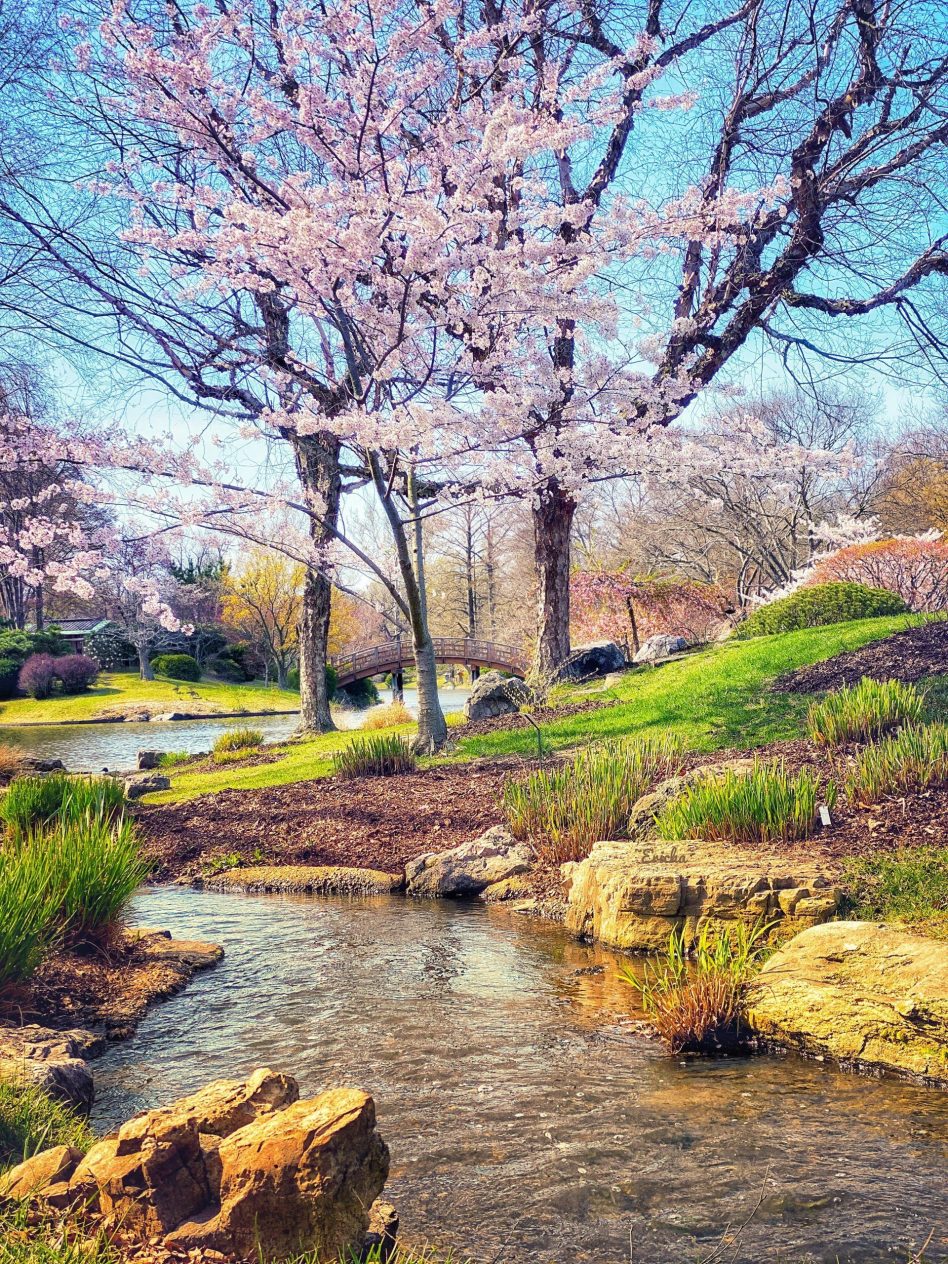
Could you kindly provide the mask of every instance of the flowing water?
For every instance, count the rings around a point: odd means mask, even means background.
[[[841,1264],[902,1261],[935,1230],[926,1259],[948,1259],[948,1094],[900,1083],[848,1075],[821,1063],[777,1057],[684,1064],[630,1029],[630,989],[617,978],[617,956],[572,942],[562,931],[481,906],[386,897],[355,901],[152,889],[136,900],[138,921],[224,944],[227,958],[171,1001],[151,1012],[132,1041],[112,1046],[96,1065],[96,1125],[103,1127],[201,1086],[213,1077],[234,1077],[264,1064],[296,1074],[305,1095],[332,1085],[357,1084],[372,1092],[393,1159],[387,1194],[400,1210],[404,1236],[487,1264],[692,1264],[696,1260]],[[734,1245],[717,1251],[722,1233],[750,1218]]]
[[[299,715],[294,713],[284,715],[218,718],[203,718],[198,720],[151,723],[123,722],[119,723],[0,726],[0,742],[12,745],[37,758],[60,758],[68,769],[76,771],[127,770],[135,767],[137,752],[141,749],[195,753],[209,750],[222,731],[237,725],[248,725],[263,732],[265,742],[279,742],[287,739],[298,727]],[[333,707],[336,725],[342,729],[354,729],[363,725],[372,708],[360,710]],[[439,694],[444,712],[460,711],[471,690],[459,688],[441,688]],[[405,689],[405,704],[411,712],[417,712],[417,695],[414,689]],[[382,703],[391,701],[390,690],[379,690]]]

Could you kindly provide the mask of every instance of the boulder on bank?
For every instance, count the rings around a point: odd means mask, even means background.
[[[138,771],[152,771],[160,767],[160,763],[163,752],[157,750],[143,749],[137,752],[137,757],[136,766]]]
[[[657,634],[648,638],[640,647],[634,656],[632,661],[636,664],[651,663],[668,658],[687,649],[688,643],[684,637],[668,634]]]
[[[137,800],[147,794],[163,790],[169,789],[171,784],[170,779],[167,775],[157,772],[148,772],[140,774],[134,774],[125,778],[125,789],[126,797],[130,800]]]
[[[0,1029],[0,1081],[32,1083],[55,1099],[68,1105],[81,1114],[88,1115],[93,1103],[93,1077],[85,1060],[100,1050],[104,1042],[92,1033],[84,1030],[54,1031],[35,1025]]]
[[[489,671],[480,677],[475,683],[464,705],[464,713],[467,719],[475,721],[518,712],[520,707],[531,700],[533,694],[522,678],[514,676],[504,676],[498,671]]]
[[[586,860],[561,866],[567,897],[566,927],[578,936],[622,949],[637,951],[662,951],[674,931],[682,934],[689,947],[704,927],[741,921],[749,925],[774,923],[802,929],[832,917],[839,907],[840,895],[829,874],[807,859],[777,858],[728,844],[693,841],[632,840],[596,843]]]
[[[948,943],[930,939],[897,926],[860,922],[831,922],[810,928],[788,942],[764,965],[748,998],[748,1018],[757,1032],[772,1042],[806,1053],[832,1057],[841,1061],[948,1084]]]
[[[388,1174],[388,1149],[376,1131],[373,1099],[358,1089],[334,1089],[302,1102],[294,1079],[261,1068],[243,1082],[219,1081],[169,1106],[140,1114],[93,1147],[83,1160],[61,1146],[16,1169],[7,1177],[57,1206],[84,1205],[130,1234],[196,1252],[217,1251],[273,1261],[310,1251],[327,1260],[358,1258],[370,1228],[370,1213]],[[36,1188],[44,1171],[53,1178]],[[391,1229],[394,1212],[385,1220]]]
[[[626,668],[625,652],[612,641],[601,641],[573,648],[567,661],[560,668],[557,674],[557,680],[578,682],[622,671]]]
[[[529,845],[517,841],[505,826],[494,826],[475,840],[446,851],[426,854],[408,862],[405,869],[407,894],[417,896],[462,898],[476,896],[487,887],[526,872],[532,866],[533,856]]]

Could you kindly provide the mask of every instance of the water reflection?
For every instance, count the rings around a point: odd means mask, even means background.
[[[97,1124],[105,1125],[220,1076],[267,1064],[296,1073],[307,1094],[330,1084],[357,1083],[374,1092],[393,1160],[389,1189],[410,1235],[479,1259],[518,1264],[612,1264],[630,1260],[650,1264],[695,1261],[761,1199],[761,1206],[738,1243],[719,1258],[757,1263],[766,1260],[860,1263],[906,1258],[906,1247],[948,1227],[948,1189],[944,1180],[948,1133],[948,1096],[901,1083],[848,1076],[820,1063],[771,1058],[680,1065],[637,1036],[630,1024],[630,990],[617,977],[617,956],[577,945],[558,931],[478,907],[387,898],[351,902],[285,897],[244,897],[161,889],[142,894],[137,910],[141,920],[225,943],[226,962],[148,1018],[134,1041],[111,1048],[97,1067]],[[938,1235],[929,1257],[945,1258]]]

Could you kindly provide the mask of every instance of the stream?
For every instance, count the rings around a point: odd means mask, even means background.
[[[681,1063],[629,1028],[635,993],[616,976],[620,956],[576,943],[559,929],[475,904],[382,897],[358,900],[224,894],[156,887],[139,893],[133,910],[137,922],[224,944],[227,958],[177,997],[151,1011],[132,1040],[111,1046],[94,1065],[98,1099],[92,1121],[100,1130],[222,1077],[233,1078],[265,1065],[296,1075],[306,1096],[332,1085],[358,1085],[373,1093],[393,1164],[385,1194],[401,1213],[403,1238],[486,1264],[695,1264],[703,1260],[839,1264],[901,1261],[935,1231],[925,1259],[948,1259],[948,1094],[895,1081],[861,1077],[793,1056]],[[724,1232],[751,1217],[734,1245],[716,1250]]]

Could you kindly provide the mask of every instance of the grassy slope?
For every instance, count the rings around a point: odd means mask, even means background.
[[[661,667],[628,673],[611,692],[620,701],[604,709],[548,722],[541,727],[548,747],[565,748],[604,738],[668,729],[680,732],[692,746],[704,749],[736,745],[753,746],[798,734],[807,700],[795,695],[769,694],[762,686],[780,674],[903,629],[905,618],[867,620],[714,647]],[[349,733],[333,733],[287,747],[281,760],[258,766],[227,765],[207,771],[172,773],[172,790],[149,796],[147,802],[175,802],[227,788],[252,789],[327,775],[331,770],[331,755],[354,736]],[[536,753],[534,730],[524,727],[459,740],[457,753],[447,759]],[[583,690],[574,690],[570,696],[593,696],[602,686],[597,682]]]
[[[231,684],[207,682],[192,683],[169,680],[142,681],[136,673],[103,673],[97,685],[86,693],[40,701],[17,699],[0,704],[0,726],[41,723],[55,724],[69,721],[93,719],[104,710],[141,704],[166,704],[169,710],[198,710],[200,703],[219,712],[296,710],[299,704],[298,692],[255,684]]]

